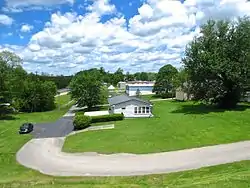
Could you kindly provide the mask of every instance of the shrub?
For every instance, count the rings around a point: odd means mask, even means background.
[[[167,93],[166,93],[159,95],[162,96],[160,97],[164,99],[167,98],[171,98],[175,97],[175,93],[171,92]]]
[[[108,115],[94,116],[93,115],[91,122],[92,123],[104,122],[115,121],[123,120],[124,119],[124,115],[122,114],[112,114]]]
[[[76,115],[74,119],[73,123],[75,130],[79,130],[89,127],[91,123],[91,118],[90,116],[86,116],[82,115],[78,114],[80,115]]]

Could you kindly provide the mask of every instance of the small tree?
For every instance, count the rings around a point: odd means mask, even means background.
[[[140,97],[141,96],[141,92],[138,88],[136,92],[136,97]]]
[[[191,84],[191,92],[196,100],[201,100],[210,103],[216,104],[220,107],[225,108],[234,108],[242,95],[250,80],[250,22],[249,18],[238,19],[238,22],[216,21],[210,21],[201,28],[201,35],[197,37],[187,46],[183,62],[188,73]]]

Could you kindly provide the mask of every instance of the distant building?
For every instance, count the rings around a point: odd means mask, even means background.
[[[110,105],[109,109],[109,113],[112,114],[119,114],[123,113],[124,115],[124,117],[132,118],[139,117],[153,117],[152,110],[152,105],[149,101],[143,100],[139,98],[135,97],[131,97],[125,94],[124,95],[116,96],[108,99],[109,105]]]
[[[153,81],[131,81],[126,84],[126,93],[130,96],[135,96],[137,91],[139,90],[141,95],[144,95],[153,94],[153,89],[155,82]]]
[[[125,90],[126,88],[126,82],[118,82],[118,88],[121,90]]]
[[[184,101],[188,100],[188,95],[185,91],[184,93],[184,90],[180,87],[176,89],[176,94],[175,99],[180,101]]]
[[[112,85],[111,84],[108,88],[109,91],[114,91],[115,89],[116,88]]]
[[[250,91],[249,91],[245,93],[241,100],[243,102],[250,102]]]

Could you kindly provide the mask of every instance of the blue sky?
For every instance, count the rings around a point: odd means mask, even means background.
[[[234,19],[239,16],[250,15],[250,2],[243,0],[185,0],[187,1],[169,0],[27,0],[23,1],[17,0],[0,0],[0,51],[7,50],[14,52],[20,56],[23,60],[23,67],[30,72],[44,72],[52,74],[72,74],[80,70],[95,67],[103,67],[111,72],[120,67],[126,71],[134,72],[141,71],[151,71],[156,72],[162,66],[169,63],[177,67],[181,67],[181,59],[184,53],[185,47],[195,36],[199,35],[200,29],[200,25],[204,23],[209,19]]]

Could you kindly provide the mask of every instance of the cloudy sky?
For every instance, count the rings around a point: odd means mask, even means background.
[[[181,66],[180,62],[186,45],[195,36],[199,33],[201,24],[205,23],[209,19],[234,19],[239,16],[250,15],[250,3],[245,0],[185,0],[180,1],[176,0],[0,0],[0,50],[7,50],[12,51],[19,55],[23,60],[23,66],[27,71],[69,75],[80,70],[95,67],[103,67],[111,72],[120,67],[126,71],[134,72],[141,71],[157,71],[162,66],[169,63],[177,67]]]

